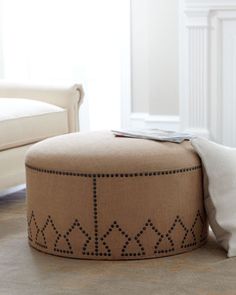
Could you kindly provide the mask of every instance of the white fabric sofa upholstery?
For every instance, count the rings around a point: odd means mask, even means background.
[[[0,191],[21,184],[25,182],[24,161],[25,153],[31,145],[46,138],[62,134],[78,131],[79,127],[78,111],[84,95],[82,86],[77,84],[69,87],[52,87],[29,85],[15,84],[3,81],[0,84]]]

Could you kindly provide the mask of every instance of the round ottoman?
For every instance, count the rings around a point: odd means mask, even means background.
[[[28,230],[29,242],[31,246],[45,253],[74,258],[118,260],[151,258],[177,254],[194,249],[202,245],[206,240],[208,229],[203,203],[202,173],[200,160],[193,150],[189,141],[181,144],[156,142],[147,140],[115,137],[111,132],[92,132],[83,134],[75,133],[51,138],[36,144],[30,149],[26,157],[27,192]]]

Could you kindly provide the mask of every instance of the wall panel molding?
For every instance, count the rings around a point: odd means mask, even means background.
[[[171,116],[155,115],[151,115],[147,113],[131,113],[130,120],[130,125],[129,123],[130,128],[139,129],[158,129],[172,130],[179,131],[180,129],[180,117],[178,116]]]
[[[231,145],[236,145],[236,138],[234,134],[236,133],[236,107],[235,109],[236,91],[233,81],[236,72],[235,51],[232,49],[235,43],[234,39],[236,35],[236,0],[227,1],[223,0],[208,0],[204,1],[200,0],[181,0],[182,3],[180,13],[184,20],[180,29],[181,40],[180,67],[181,65],[180,86],[181,100],[180,105],[181,125],[181,129],[188,130],[200,135],[211,138],[219,142]]]

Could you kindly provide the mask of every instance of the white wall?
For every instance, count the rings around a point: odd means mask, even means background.
[[[153,115],[179,115],[179,109],[178,54],[178,0],[131,0],[131,24],[132,46],[131,51],[132,67],[131,71],[132,75],[132,112],[144,112]]]
[[[122,75],[124,66],[122,65],[124,52],[129,46],[126,41],[130,27],[129,21],[130,13],[130,3],[126,0],[49,0],[20,0],[0,0],[0,79],[2,75],[2,58],[4,66],[3,78],[11,80],[51,84],[78,83],[82,83],[85,90],[85,98],[81,110],[81,130],[87,130],[119,128],[121,123],[121,85],[124,79]]]
[[[0,79],[4,78],[4,65],[3,58],[2,45],[0,45]],[[0,0],[0,44],[2,44],[2,0]]]

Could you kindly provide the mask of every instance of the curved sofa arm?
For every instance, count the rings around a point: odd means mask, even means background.
[[[68,86],[46,86],[40,85],[22,84],[3,81],[0,81],[0,97],[9,98],[23,98],[42,101],[48,103],[53,104],[62,108],[67,109],[68,115],[68,131],[73,132],[78,131],[79,127],[78,112],[84,96],[84,92],[83,88],[81,84],[76,84]]]

